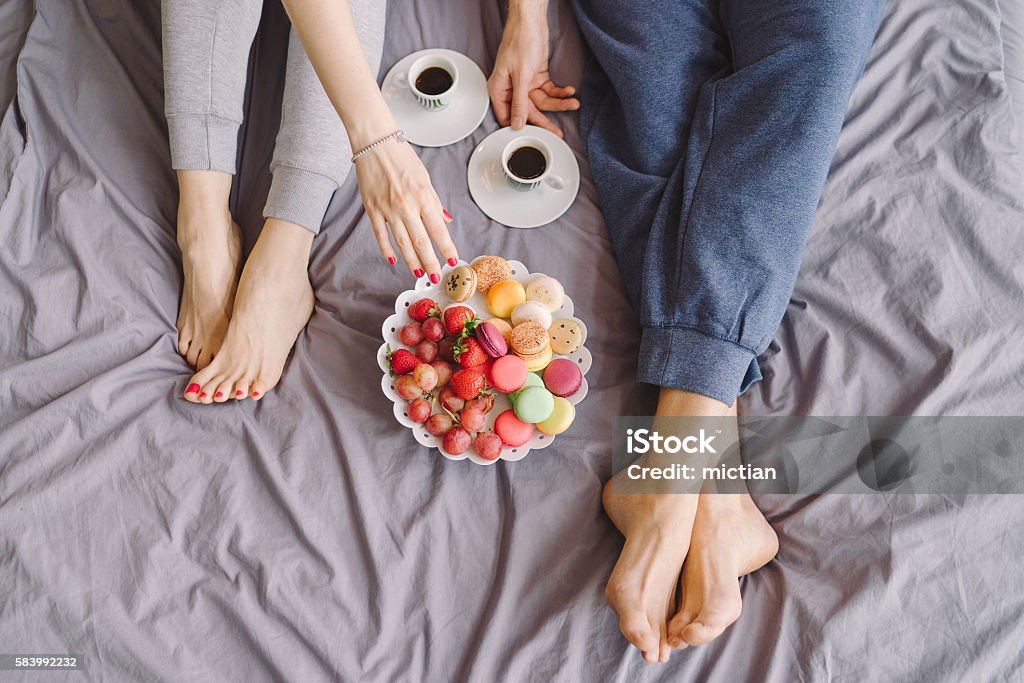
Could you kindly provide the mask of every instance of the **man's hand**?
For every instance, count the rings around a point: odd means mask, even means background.
[[[551,80],[548,67],[549,39],[546,12],[547,0],[512,0],[507,21],[493,71],[488,81],[488,88],[497,120],[501,126],[509,125],[517,130],[529,123],[542,127],[561,137],[563,133],[543,112],[576,110],[580,103],[574,96],[575,90],[572,86],[560,87]]]

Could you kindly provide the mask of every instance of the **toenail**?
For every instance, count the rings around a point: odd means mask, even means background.
[[[241,390],[237,390],[236,392],[236,396],[243,396],[244,394],[245,393]]]
[[[219,398],[223,397],[223,392],[218,391],[218,392],[215,393],[214,398]]]
[[[202,392],[201,394],[200,392],[199,398],[203,398],[207,397],[207,393],[206,392]]]
[[[254,397],[258,397],[260,394],[261,393],[257,391],[253,391],[252,396]]]
[[[189,385],[186,391],[186,394],[194,393],[198,392],[201,388],[199,384],[194,383]]]

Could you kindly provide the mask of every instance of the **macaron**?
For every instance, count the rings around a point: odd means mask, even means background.
[[[476,338],[481,347],[487,354],[493,358],[499,358],[508,354],[508,346],[504,336],[497,326],[489,322],[483,322],[476,326],[475,331]]]
[[[509,345],[513,352],[524,359],[541,355],[546,349],[550,350],[550,342],[547,330],[535,321],[527,321],[513,327],[509,340]]]
[[[554,398],[548,390],[542,387],[529,387],[520,392],[514,405],[515,415],[524,422],[535,424],[543,421],[549,418],[554,408]]]
[[[516,417],[515,413],[511,408],[497,416],[494,423],[493,429],[505,445],[512,447],[518,447],[523,445],[532,437],[534,430],[534,425],[523,421]]]
[[[472,267],[476,274],[476,289],[486,295],[492,286],[501,281],[510,280],[512,276],[511,267],[505,259],[497,256],[488,255],[480,257],[472,263]]]
[[[511,320],[513,325],[518,325],[524,322],[531,321],[538,322],[546,331],[552,323],[552,316],[546,305],[538,301],[530,301],[528,300],[516,306],[511,315]]]
[[[530,282],[526,289],[527,296],[527,300],[539,302],[546,306],[549,311],[554,312],[561,308],[564,300],[564,289],[560,282],[554,278],[549,276],[542,276],[536,278]]]
[[[574,395],[582,385],[583,378],[581,370],[575,362],[563,358],[551,361],[544,371],[543,378],[545,387],[556,396],[565,398]]]
[[[543,381],[540,376],[532,372],[528,372],[525,380],[520,390],[508,394],[508,398],[513,406],[519,394],[522,390],[533,386],[540,387],[544,386]]]
[[[486,322],[496,327],[501,333],[507,342],[511,334],[512,328],[511,324],[507,321],[501,318],[490,318],[484,322]]]
[[[548,330],[552,350],[559,355],[568,355],[574,353],[580,349],[584,340],[584,334],[582,324],[573,318],[555,320]]]
[[[457,302],[463,302],[467,300],[475,293],[477,280],[476,273],[470,266],[463,265],[454,268],[447,274],[444,284],[444,290],[450,299]]]
[[[502,318],[509,318],[515,307],[526,300],[525,290],[520,282],[513,280],[503,280],[490,287],[487,296],[488,307],[493,315]]]
[[[537,372],[544,369],[552,360],[552,352],[549,345],[538,355],[523,359],[526,363],[527,368],[529,372]]]
[[[507,355],[499,358],[494,361],[489,373],[491,384],[499,391],[506,394],[517,391],[523,387],[528,375],[525,361],[515,355]]]
[[[538,430],[547,435],[554,436],[562,433],[567,430],[574,420],[575,414],[575,408],[573,404],[566,399],[561,397],[555,397],[553,400],[553,409],[549,417],[542,422],[536,425]]]

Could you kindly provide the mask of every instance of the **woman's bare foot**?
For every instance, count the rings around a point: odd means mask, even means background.
[[[622,493],[631,486],[615,484],[617,479],[626,475],[622,472],[604,486],[603,506],[613,522],[627,540],[605,591],[606,598],[619,617],[619,625],[625,637],[642,652],[647,662],[667,662],[670,654],[668,623],[676,609],[676,594],[691,538],[691,532],[698,506],[698,495],[694,493]],[[735,408],[700,395],[663,388],[656,414],[660,416],[735,416]]]
[[[683,572],[681,609],[668,624],[669,643],[675,648],[706,644],[718,636],[739,617],[742,605],[738,578],[758,570],[772,560],[778,552],[778,536],[747,494],[711,494],[700,494],[688,553]]]
[[[232,177],[226,173],[211,171],[178,171],[180,195],[177,222],[177,241],[182,254],[183,272],[183,290],[177,322],[179,352],[197,371],[207,367],[223,342],[232,309],[239,272],[241,253],[241,233],[227,209]]]
[[[308,322],[313,309],[314,297],[308,276],[308,265],[313,233],[293,223],[270,218],[266,223],[243,269],[229,326],[220,350],[210,364],[191,378],[184,397],[193,402],[206,404],[250,397],[258,400],[278,383],[290,351],[298,335]]]

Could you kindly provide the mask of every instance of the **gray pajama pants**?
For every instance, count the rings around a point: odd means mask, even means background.
[[[243,116],[243,104],[249,52],[260,20],[263,0],[163,0],[162,11],[165,101],[173,169],[217,170],[235,174],[238,132]],[[273,179],[263,216],[290,221],[317,233],[334,192],[346,179],[351,169],[351,149],[343,124],[329,100],[296,34],[291,30],[281,122],[271,166]],[[386,8],[386,0],[348,0],[364,52],[373,72],[378,70],[382,55]]]

